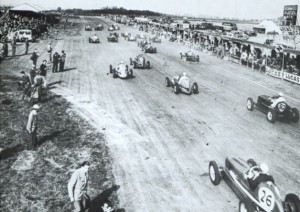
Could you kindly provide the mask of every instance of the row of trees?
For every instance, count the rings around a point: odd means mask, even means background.
[[[59,12],[71,13],[75,15],[98,15],[102,14],[106,15],[107,14],[126,15],[131,16],[129,15],[142,16],[161,16],[162,14],[160,13],[147,10],[128,10],[122,7],[118,8],[119,7],[105,7],[101,9],[86,10],[80,9],[67,9],[62,11],[60,7],[58,9]]]

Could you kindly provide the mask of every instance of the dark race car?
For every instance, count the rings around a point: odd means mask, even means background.
[[[85,31],[92,31],[92,29],[89,25],[85,27]]]
[[[150,69],[150,61],[146,61],[145,57],[142,55],[138,55],[133,61],[131,57],[130,60],[130,65],[134,65],[133,66],[134,69],[138,68],[143,69]]]
[[[175,76],[171,79],[168,77],[165,78],[165,83],[166,87],[172,87],[175,94],[183,93],[186,94],[198,94],[199,92],[198,88],[198,84],[195,82],[191,85],[189,81],[189,79],[185,86],[182,85],[184,84],[180,84],[179,81],[180,76]]]
[[[133,77],[133,73],[132,69],[129,69],[127,64],[126,66],[122,61],[117,67],[113,68],[111,64],[110,67],[110,73],[113,74],[113,78],[117,78],[118,77],[122,79],[126,79],[131,78]]]
[[[161,39],[157,37],[154,37],[150,39],[151,42],[156,43],[161,43]]]
[[[145,53],[153,53],[151,54],[156,53],[157,53],[157,48],[152,46],[150,43],[148,44],[146,44],[143,48],[142,46],[142,51],[145,50]]]
[[[195,62],[200,62],[200,58],[199,55],[195,55],[193,52],[189,51],[185,53],[184,54],[180,53],[180,58],[184,60],[184,61]]]
[[[172,36],[171,38],[170,36],[169,42],[174,42],[178,39],[177,38]]]
[[[239,158],[229,157],[225,159],[225,167],[219,167],[215,161],[210,161],[209,166],[209,174],[211,182],[215,185],[218,185],[223,178],[225,181],[234,192],[240,200],[239,207],[240,212],[300,212],[300,201],[298,196],[294,194],[287,194],[284,201],[281,199],[278,188],[274,183],[273,177],[267,178],[259,183],[255,188],[251,188],[248,179],[245,179],[245,174],[252,169],[259,169],[256,163],[253,159],[249,159],[247,162]]]
[[[272,105],[272,97],[266,95],[262,95],[258,97],[257,102],[257,103],[254,102],[252,98],[248,98],[246,103],[248,111],[253,111],[254,109],[255,108],[264,113],[267,115],[267,119],[270,123],[274,123],[278,119],[290,121],[294,123],[298,123],[299,121],[299,112],[297,108],[293,108],[290,106],[285,102],[279,102],[274,108],[270,105]]]
[[[91,37],[89,37],[89,43],[100,43],[100,42],[99,38],[95,35]]]
[[[98,24],[95,28],[95,31],[100,31],[104,29],[104,26],[102,24]]]
[[[118,34],[116,33],[109,33],[111,34],[107,37],[107,41],[110,42],[118,42]]]

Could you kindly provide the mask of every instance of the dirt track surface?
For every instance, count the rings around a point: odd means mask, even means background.
[[[114,161],[114,173],[117,184],[121,186],[118,191],[120,206],[128,211],[238,211],[238,199],[223,180],[219,186],[213,186],[208,177],[208,164],[210,160],[216,160],[218,164],[223,166],[227,156],[234,156],[246,159],[253,158],[259,162],[266,161],[283,197],[289,192],[300,192],[300,158],[299,154],[300,124],[292,124],[280,122],[273,124],[268,123],[264,114],[257,111],[249,112],[246,108],[246,99],[251,96],[256,100],[259,94],[273,95],[281,91],[286,95],[287,102],[294,107],[300,108],[299,86],[291,83],[273,78],[239,65],[224,61],[201,52],[197,52],[200,56],[200,63],[189,63],[179,59],[179,53],[189,49],[177,43],[172,43],[163,39],[161,44],[154,44],[159,53],[145,55],[152,65],[151,70],[134,70],[134,78],[129,80],[113,79],[109,73],[109,64],[115,65],[122,60],[129,65],[129,57],[133,58],[142,52],[135,42],[129,42],[120,37],[119,43],[108,43],[106,38],[108,35],[107,24],[113,24],[109,20],[97,17],[83,17],[75,21],[75,29],[66,31],[63,37],[61,33],[52,43],[54,50],[60,52],[63,48],[67,55],[65,71],[60,73],[49,73],[48,82],[57,83],[53,91],[62,96],[74,104],[74,108],[91,123],[104,133]],[[166,88],[164,84],[165,77],[179,74],[186,71],[192,82],[198,82],[200,93],[195,95],[174,94],[171,88]],[[47,57],[45,50],[47,44],[45,40],[31,46],[37,48],[41,56],[39,60]],[[104,31],[84,31],[84,27],[88,24],[93,27],[102,22],[105,27]],[[88,44],[88,37],[96,33],[100,38],[101,44]],[[10,66],[19,67],[21,62],[29,60],[23,56],[11,62]],[[117,33],[126,32],[138,33],[137,29],[121,25],[121,30]]]

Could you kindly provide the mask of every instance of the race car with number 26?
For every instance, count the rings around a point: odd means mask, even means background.
[[[228,157],[225,161],[225,167],[219,167],[215,161],[210,161],[209,166],[209,174],[211,182],[215,185],[218,185],[222,178],[234,192],[240,200],[239,207],[239,212],[300,212],[300,202],[299,197],[295,194],[291,193],[286,195],[285,200],[282,200],[278,189],[274,182],[270,181],[263,181],[258,184],[254,189],[250,186],[249,182],[245,177],[245,173],[250,170],[258,167],[256,163],[253,159],[249,159],[247,162],[242,159],[233,157]]]

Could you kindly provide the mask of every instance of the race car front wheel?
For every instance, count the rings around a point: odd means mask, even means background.
[[[193,85],[192,90],[194,94],[198,94],[199,93],[198,84],[195,82]]]
[[[300,201],[297,195],[293,194],[287,194],[285,198],[286,210],[286,211],[293,212],[299,212],[300,210]]]
[[[270,109],[267,113],[267,118],[268,122],[273,123],[275,123],[276,119],[276,112],[275,111],[271,109],[271,111]]]
[[[245,200],[240,200],[239,205],[239,212],[253,212],[255,211],[253,207],[249,201],[246,200],[248,199],[243,199]]]
[[[218,167],[216,162],[214,161],[210,161],[209,166],[209,174],[211,182],[215,185],[218,185],[220,183],[221,179],[221,175],[219,169],[219,167]]]
[[[150,69],[150,61],[147,61],[147,68]]]
[[[246,105],[248,110],[251,111],[255,110],[254,109],[254,102],[252,98],[248,98],[247,101]]]
[[[170,80],[167,76],[165,79],[165,83],[166,87],[169,87],[170,85]]]

